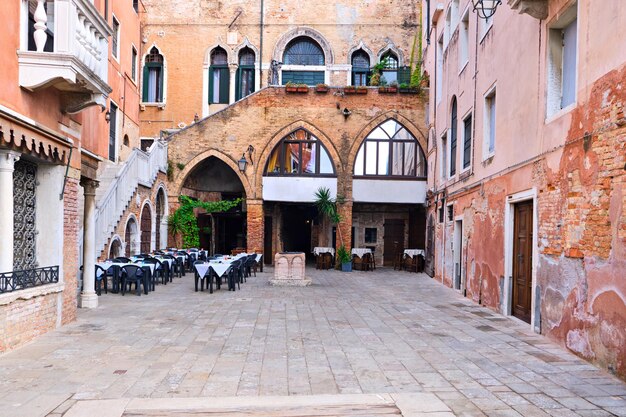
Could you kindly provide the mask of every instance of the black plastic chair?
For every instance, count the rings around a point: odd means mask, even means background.
[[[256,278],[257,261],[256,263],[256,255],[252,254],[254,255],[248,255],[245,260],[244,266],[245,268],[244,279],[247,283],[246,277],[252,276],[252,272]]]
[[[104,288],[105,294],[108,294],[108,277],[114,277],[113,265],[106,270],[99,265],[95,265],[95,290],[98,296],[101,296],[102,285],[104,282]]]
[[[196,261],[193,263],[194,267],[193,267],[195,286],[195,292],[199,291],[198,290],[198,283],[200,280],[200,291],[204,291],[205,282],[207,285],[206,284],[208,290],[212,278],[211,276],[212,272],[209,267],[209,269],[206,274],[202,277],[201,278],[199,274],[195,267],[195,265],[200,264],[205,264],[205,262],[203,261]]]
[[[113,259],[113,262],[120,263],[130,263],[133,261],[129,258],[125,257],[115,257],[117,258]]]
[[[150,264],[154,265],[154,273],[151,274],[150,287],[153,292],[155,289],[155,285],[159,283],[159,277],[161,280],[161,284],[166,284],[165,276],[164,278],[163,274],[162,263],[158,259],[151,257],[147,257],[142,260],[143,264]]]
[[[125,295],[126,289],[130,292],[133,282],[135,285],[136,291],[136,295],[141,296],[140,287],[142,284],[145,294],[148,294],[148,285],[146,281],[147,276],[144,270],[140,267],[136,265],[126,265],[121,268],[121,289],[122,295]]]

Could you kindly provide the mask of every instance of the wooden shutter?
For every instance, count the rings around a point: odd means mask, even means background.
[[[471,154],[472,130],[472,117],[470,116],[464,120],[464,137],[463,160],[463,168],[469,167],[470,163]]]
[[[143,72],[143,79],[142,98],[143,102],[148,102],[149,81],[149,69],[148,65],[144,65]]]
[[[229,104],[229,72],[228,68],[219,68],[220,73],[219,98],[219,103],[225,104]]]
[[[157,79],[158,84],[158,88],[156,100],[158,102],[163,102],[163,97],[164,77],[164,73],[163,66],[159,64],[159,68],[157,73],[158,75],[158,81]]]
[[[411,75],[411,71],[409,66],[405,66],[403,67],[398,68],[398,72],[397,79],[398,84],[410,84]]]
[[[209,86],[208,101],[209,104],[213,104],[213,93],[214,89],[213,82],[213,78],[214,68],[210,66],[209,70],[208,79]]]
[[[241,99],[242,97],[242,90],[241,86],[242,80],[242,69],[243,68],[239,67],[236,72],[236,76],[235,83],[236,81],[235,92],[235,99],[236,101]]]

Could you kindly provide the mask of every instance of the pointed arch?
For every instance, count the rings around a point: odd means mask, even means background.
[[[389,41],[384,47],[380,49],[377,55],[377,62],[381,60],[383,56],[389,52],[394,53],[398,59],[398,67],[404,66],[404,56],[402,52],[393,42]]]
[[[427,151],[427,138],[421,130],[409,119],[396,111],[392,110],[384,113],[373,119],[361,129],[354,139],[348,155],[348,159],[345,168],[346,172],[353,173],[357,153],[367,136],[377,127],[386,121],[390,119],[396,120],[400,124],[416,139],[425,155]]]
[[[128,217],[125,225],[124,236],[124,252],[127,257],[134,255],[139,253],[140,243],[139,228],[139,224],[135,215],[136,214],[131,213]]]
[[[259,56],[260,58],[259,50],[255,45],[251,43],[247,37],[245,37],[242,43],[233,49],[233,54],[236,58],[236,62],[238,63],[239,56],[240,52],[246,48],[250,49],[254,52],[255,56],[255,65],[258,66],[259,64]]]
[[[236,63],[236,56],[231,48],[220,40],[216,43],[209,46],[205,49],[205,54],[203,64],[207,69],[211,63],[211,54],[215,49],[220,48],[226,52],[227,56],[227,61],[229,64]]]
[[[349,49],[347,56],[347,64],[350,65],[352,64],[352,56],[356,51],[361,50],[368,54],[370,59],[370,63],[374,63],[377,62],[377,56],[370,48],[366,46],[362,40],[360,40],[358,44]]]
[[[220,160],[230,167],[240,180],[245,190],[246,198],[251,199],[255,198],[255,192],[247,175],[240,172],[237,161],[232,157],[215,149],[210,149],[198,154],[186,164],[184,169],[178,174],[173,184],[177,196],[180,196],[186,180],[199,164],[210,157],[214,157]],[[257,163],[255,168],[259,168]]]
[[[141,103],[145,105],[151,105],[164,106],[167,100],[167,85],[168,67],[167,60],[163,51],[155,42],[150,47],[146,49],[147,52],[141,57],[141,94]],[[160,88],[160,98],[157,92],[155,101],[150,101],[149,98],[150,87],[148,82],[150,67],[157,69],[161,66],[160,80],[156,80],[156,89]],[[147,58],[154,55],[154,51],[158,52],[158,53],[162,59],[161,63],[146,62]]]
[[[291,133],[299,129],[303,129],[311,133],[317,138],[327,151],[334,165],[336,176],[340,177],[344,171],[343,167],[344,163],[338,151],[330,137],[312,123],[301,119],[288,124],[276,132],[264,146],[260,153],[255,178],[257,184],[262,184],[264,172],[272,152],[279,143],[287,136]]]
[[[155,232],[155,220],[154,209],[150,200],[151,199],[145,199],[141,205],[139,224],[140,236],[140,251],[143,253],[148,253],[153,249]]]

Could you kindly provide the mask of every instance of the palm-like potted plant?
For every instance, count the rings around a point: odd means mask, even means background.
[[[323,216],[328,218],[332,224],[336,226],[337,234],[340,242],[340,246],[337,251],[336,262],[341,264],[342,271],[349,272],[352,270],[351,256],[349,251],[343,243],[341,231],[339,224],[342,219],[337,207],[337,200],[343,200],[339,196],[335,199],[331,198],[331,193],[329,189],[324,187],[320,187],[315,194],[315,203],[319,213]]]

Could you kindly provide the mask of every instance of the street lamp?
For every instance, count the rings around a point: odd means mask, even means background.
[[[473,8],[473,10],[477,12],[479,16],[484,19],[489,19],[495,14],[497,7],[501,4],[501,0],[471,0]]]
[[[248,162],[245,157],[245,153],[244,153],[241,158],[238,162],[238,165],[240,172],[244,173]]]

